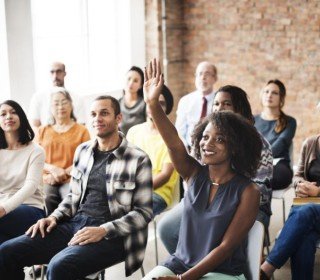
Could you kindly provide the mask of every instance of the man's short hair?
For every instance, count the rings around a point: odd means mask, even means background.
[[[115,114],[115,116],[119,115],[121,113],[119,101],[115,98],[109,95],[101,95],[94,99],[94,101],[105,100],[109,100],[111,101],[111,105],[114,110]]]

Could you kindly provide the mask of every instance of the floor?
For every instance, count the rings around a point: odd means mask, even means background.
[[[281,200],[272,200],[272,207],[273,215],[271,220],[270,229],[270,237],[272,242],[271,246],[273,246],[275,237],[277,233],[281,228],[283,224],[282,219],[282,204]],[[124,263],[122,263],[117,265],[106,270],[106,280],[120,280],[124,279],[133,280],[139,280],[142,278],[140,270],[138,271],[131,276],[126,279],[124,272]],[[151,222],[149,232],[149,241],[147,247],[146,253],[146,257],[143,265],[146,273],[152,269],[156,265],[155,261],[154,238],[154,234],[153,225]],[[274,275],[274,280],[287,280],[291,279],[290,268],[290,264],[289,262],[279,270],[278,269]],[[317,251],[315,266],[314,280],[320,280],[320,250]],[[293,190],[289,190],[285,195],[286,207],[286,213],[287,215],[290,208],[294,194]],[[160,262],[166,259],[167,253],[160,240],[158,243],[159,249],[159,258]],[[27,274],[26,279],[30,280],[30,278]]]

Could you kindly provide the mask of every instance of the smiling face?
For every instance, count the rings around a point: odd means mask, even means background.
[[[263,107],[274,108],[280,108],[281,106],[281,102],[280,91],[279,86],[273,83],[269,83],[269,84],[265,86],[265,87],[262,91],[261,95],[261,99]]]
[[[227,145],[227,141],[224,135],[220,133],[218,129],[211,123],[208,124],[203,132],[201,140],[199,144],[200,146],[200,150],[201,160],[203,164],[208,165],[221,165],[226,163],[230,164],[230,158]]]
[[[0,124],[1,128],[5,133],[16,132],[17,132],[20,126],[20,119],[15,109],[9,105],[5,104],[2,104],[0,108]]]
[[[91,107],[91,116],[92,126],[94,130],[95,135],[100,138],[107,138],[113,135],[118,133],[118,126],[122,118],[121,114],[115,115],[115,113],[111,100],[106,99],[102,100],[98,100],[94,101]]]
[[[212,112],[224,111],[226,110],[233,111],[234,113],[234,108],[230,94],[226,92],[218,92],[215,96],[212,108]]]

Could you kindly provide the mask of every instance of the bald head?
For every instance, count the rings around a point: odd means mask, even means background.
[[[213,90],[213,86],[214,84],[217,80],[217,70],[215,66],[213,64],[206,61],[202,61],[204,62],[199,63],[196,69],[195,77],[196,75],[195,84],[198,91],[199,91],[204,95],[210,94]]]
[[[64,79],[66,75],[65,66],[66,65],[60,62],[53,62],[50,68],[50,74],[53,85],[53,86],[64,87]]]

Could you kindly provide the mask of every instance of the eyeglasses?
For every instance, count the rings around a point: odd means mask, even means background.
[[[55,107],[59,107],[60,106],[64,107],[70,104],[68,100],[64,100],[60,102],[54,102],[51,104]]]

